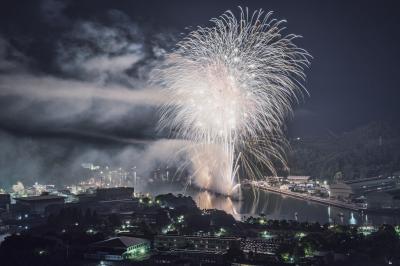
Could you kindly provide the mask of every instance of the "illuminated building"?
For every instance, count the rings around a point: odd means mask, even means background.
[[[308,182],[310,178],[310,176],[288,176],[287,179],[288,182],[296,184],[303,184],[308,183]]]
[[[120,236],[122,237],[116,237],[94,243],[89,246],[89,250],[85,253],[84,257],[87,259],[106,260],[111,261],[134,260],[141,260],[147,258],[149,255],[150,246],[150,242],[144,239],[132,237]]]
[[[268,236],[268,237],[264,235],[263,234],[261,238],[250,238],[242,239],[241,244],[241,250],[242,250],[246,253],[253,252],[251,253],[258,254],[267,254],[271,255],[275,254],[278,249],[280,246],[285,240],[284,238],[276,236]]]
[[[224,260],[224,256],[226,253],[226,251],[215,251],[197,250],[177,249],[175,250],[162,252],[161,254],[156,255],[152,256],[152,265],[223,265]]]
[[[231,246],[235,245],[240,246],[240,238],[234,237],[213,237],[191,236],[185,236],[163,235],[159,235],[155,237],[154,244],[155,248],[164,249],[178,249],[183,248],[189,246],[191,250],[207,250],[211,251],[228,250]]]

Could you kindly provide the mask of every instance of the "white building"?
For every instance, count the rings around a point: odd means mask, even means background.
[[[304,184],[309,182],[310,178],[310,176],[288,176],[287,179],[288,182],[296,184]]]

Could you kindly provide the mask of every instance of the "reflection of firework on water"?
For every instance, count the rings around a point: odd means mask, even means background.
[[[235,219],[239,220],[241,219],[241,215],[237,211],[237,207],[235,207],[235,204],[238,205],[238,209],[240,210],[240,202],[236,202],[234,203],[229,197],[225,197],[217,196],[212,194],[207,191],[202,191],[198,193],[194,199],[195,200],[198,207],[203,210],[206,209],[216,209],[223,210],[227,213],[232,215]]]
[[[159,124],[161,129],[170,129],[174,136],[188,140],[193,144],[189,150],[196,184],[224,194],[231,194],[237,180],[239,169],[250,178],[258,178],[262,176],[260,169],[267,169],[275,175],[274,162],[285,164],[284,147],[285,142],[282,132],[282,126],[287,115],[291,113],[293,105],[305,91],[301,82],[305,79],[304,68],[309,65],[309,54],[304,50],[297,47],[292,41],[299,36],[282,34],[284,21],[279,21],[271,18],[271,12],[265,13],[261,10],[251,13],[242,9],[238,20],[232,12],[227,11],[221,17],[212,19],[213,27],[199,27],[180,42],[176,51],[168,55],[163,65],[156,71],[155,82],[164,88],[168,96],[167,102],[161,109],[161,116]]]

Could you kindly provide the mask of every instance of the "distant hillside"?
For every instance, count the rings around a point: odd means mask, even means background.
[[[289,155],[289,160],[290,174],[295,175],[309,175],[327,179],[331,179],[340,171],[345,179],[363,178],[381,175],[390,175],[400,170],[400,131],[398,127],[394,127],[386,123],[379,123],[375,122],[368,125],[343,134],[339,136],[330,136],[314,138],[297,139],[291,140],[292,149]]]

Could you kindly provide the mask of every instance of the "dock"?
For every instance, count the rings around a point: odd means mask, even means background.
[[[353,211],[366,211],[366,209],[361,208],[356,205],[351,203],[347,203],[335,200],[318,197],[314,196],[306,195],[299,193],[272,187],[266,186],[252,185],[262,190],[289,196],[295,198],[314,202],[325,205],[337,207],[350,210]]]

